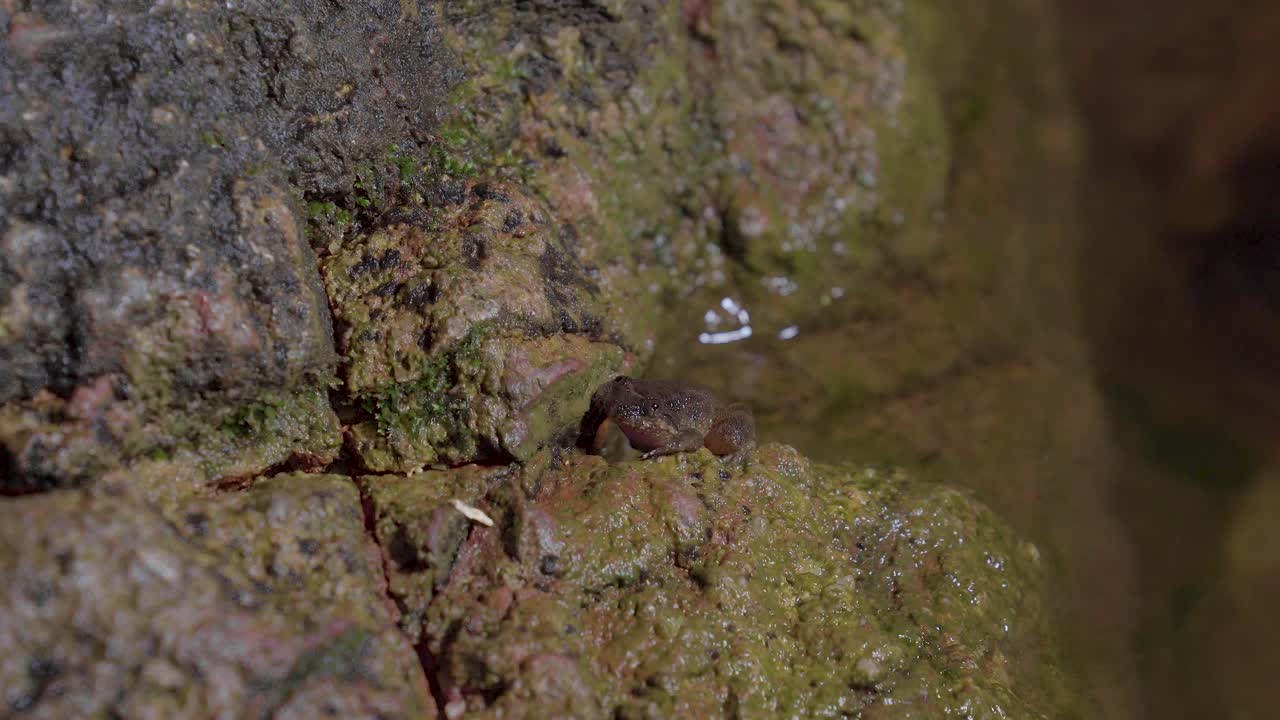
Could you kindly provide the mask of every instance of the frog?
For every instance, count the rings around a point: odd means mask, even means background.
[[[616,425],[632,448],[642,452],[641,459],[648,459],[706,448],[717,456],[740,456],[755,445],[755,422],[750,408],[743,403],[724,403],[708,388],[692,383],[673,380],[643,379],[619,376],[601,386],[594,395],[582,425],[582,436],[591,452],[599,454],[605,445],[610,424]]]

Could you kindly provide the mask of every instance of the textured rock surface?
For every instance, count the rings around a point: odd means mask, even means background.
[[[626,357],[625,310],[583,250],[571,225],[557,225],[545,207],[515,186],[481,183],[460,185],[451,205],[423,212],[422,225],[400,224],[353,240],[324,259],[323,271],[339,331],[339,347],[344,357],[345,397],[365,413],[355,417],[350,433],[354,450],[363,465],[375,471],[405,470],[436,462],[455,464],[482,458],[527,458],[539,445],[576,426],[596,386],[629,368],[635,358]]]
[[[674,311],[659,328],[685,338],[726,293],[751,306],[755,331],[777,332],[782,326],[855,312],[856,306],[835,303],[850,288],[884,284],[886,273],[922,270],[937,253],[937,220],[944,198],[951,149],[927,58],[937,40],[938,10],[886,0],[861,3],[726,0],[722,2],[587,4],[534,3],[512,9],[504,3],[474,0],[448,4],[445,27],[474,79],[467,87],[471,114],[449,125],[462,153],[478,167],[510,168],[513,156],[520,175],[600,252],[602,271],[628,278],[632,291]],[[741,322],[731,315],[718,320],[721,331]]]
[[[363,477],[358,480],[369,505],[372,530],[382,552],[387,574],[388,591],[401,611],[400,628],[414,643],[424,643],[424,617],[438,589],[446,583],[460,547],[470,534],[472,524],[451,502],[456,499],[474,505],[480,504],[491,488],[521,474],[515,466],[493,469],[468,466],[448,471],[429,471],[411,476],[388,475]]]
[[[274,477],[245,492],[184,504],[181,512],[165,514],[127,492],[127,483],[90,492],[67,492],[10,500],[0,505],[0,575],[7,579],[0,597],[0,682],[5,710],[42,718],[103,716],[134,717],[432,717],[435,709],[409,644],[395,629],[385,596],[380,561],[365,532],[358,493],[346,477],[294,475]]]
[[[426,14],[400,17],[404,4],[388,0],[345,10],[297,2],[199,3],[5,3],[0,6],[0,310],[0,403],[0,440],[23,489],[94,479],[115,464],[192,449],[212,477],[258,470],[297,453],[332,458],[339,439],[331,410],[316,406],[316,390],[333,377],[335,361],[328,310],[312,251],[304,237],[305,209],[297,198],[351,189],[369,157],[381,158],[387,146],[431,124],[436,103],[452,76]],[[300,436],[277,433],[258,448],[227,441],[220,429],[257,402],[310,428]],[[84,439],[87,418],[37,397],[43,390],[64,399],[87,392],[111,395],[109,412],[124,417]]]
[[[789,448],[770,444],[751,454],[745,470],[703,452],[649,462],[609,464],[597,457],[543,457],[523,474],[473,470],[432,473],[407,479],[366,478],[394,597],[406,611],[401,621],[430,657],[447,713],[500,717],[712,717],[940,717],[955,713],[979,717],[1060,717],[1065,698],[1047,670],[1038,582],[1042,573],[1035,548],[1016,539],[993,515],[962,494],[871,470],[813,465]],[[467,498],[495,517],[495,528],[470,523],[445,500],[476,486],[492,488],[487,499]]]
[[[476,0],[441,6],[441,27],[470,79],[453,92],[459,109],[443,118],[430,158],[396,157],[404,176],[433,178],[420,194],[391,199],[356,193],[317,207],[326,280],[338,323],[345,400],[352,405],[350,445],[367,469],[403,471],[428,463],[524,458],[568,428],[566,407],[580,407],[585,386],[627,366],[648,364],[658,336],[689,335],[690,323],[724,331],[777,331],[786,324],[836,316],[834,304],[851,286],[880,285],[903,268],[921,271],[933,257],[950,147],[926,63],[907,64],[908,42],[923,55],[935,38],[929,11],[910,12],[890,1],[851,9],[837,3],[738,2],[517,5]],[[526,407],[495,379],[512,351],[529,356],[538,376],[562,374],[555,402]],[[552,352],[525,343],[551,332],[581,336],[593,342]],[[374,232],[360,231],[358,219],[389,204],[375,224],[398,223]],[[756,312],[730,310],[722,301],[727,294]]]
[[[905,61],[937,38],[934,27],[896,2],[533,2],[205,3],[0,3],[0,379],[0,493],[56,492],[0,502],[5,589],[0,597],[0,701],[38,715],[456,716],[463,711],[516,716],[817,715],[1054,714],[1060,707],[1049,634],[1042,635],[1035,553],[964,496],[858,470],[812,466],[790,449],[766,445],[744,470],[699,453],[652,463],[609,463],[567,451],[594,387],[615,373],[641,371],[691,312],[710,329],[746,324],[727,297],[750,304],[762,326],[831,315],[835,288],[928,266],[948,149],[926,64]],[[493,528],[465,518],[454,500],[488,511]],[[283,467],[354,475],[281,475]]]
[[[907,64],[907,48],[928,48],[934,33],[926,19],[887,0],[850,8],[837,3],[744,2],[511,5],[477,0],[443,4],[378,2],[365,11],[253,2],[235,8],[200,4],[151,10],[124,1],[110,12],[73,4],[3,11],[8,30],[0,86],[15,101],[0,118],[0,231],[7,253],[0,271],[1,441],[22,491],[95,479],[115,467],[176,459],[197,465],[210,479],[247,476],[282,461],[320,468],[337,456],[339,422],[325,406],[325,386],[342,380],[334,401],[355,458],[367,469],[404,471],[425,464],[526,457],[572,427],[572,417],[601,377],[649,362],[657,337],[692,321],[740,331],[747,315],[720,308],[726,292],[753,308],[756,332],[822,313],[860,276],[890,265],[927,262],[948,150],[926,64]]]

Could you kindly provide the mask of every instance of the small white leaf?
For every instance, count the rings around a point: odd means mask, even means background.
[[[479,523],[488,527],[493,527],[495,523],[492,518],[483,511],[458,499],[452,499],[451,501],[454,506],[459,512],[472,521]]]

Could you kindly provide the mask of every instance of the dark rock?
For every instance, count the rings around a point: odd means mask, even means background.
[[[45,717],[106,716],[130,717],[227,716],[315,717],[336,713],[348,717],[435,717],[435,708],[411,647],[395,628],[395,612],[387,603],[379,558],[365,534],[359,496],[351,480],[335,476],[278,476],[247,491],[187,505],[195,525],[137,498],[126,486],[106,482],[108,493],[67,492],[12,500],[0,505],[0,565],[9,581],[0,593],[0,685],[4,706]]]

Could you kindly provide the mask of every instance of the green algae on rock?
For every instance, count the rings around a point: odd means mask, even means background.
[[[352,446],[366,468],[378,471],[403,471],[431,463],[457,464],[495,455],[526,459],[540,446],[576,426],[596,386],[628,368],[632,361],[623,348],[644,342],[633,336],[618,299],[602,281],[571,226],[554,223],[543,205],[514,186],[477,181],[464,186],[456,202],[418,225],[398,224],[355,239],[324,259],[322,269],[339,329],[345,393],[368,417],[351,425]]]
[[[375,0],[358,7],[250,0],[230,6],[220,3],[42,3],[0,7],[0,94],[0,388],[5,418],[44,413],[43,391],[65,401],[110,383],[116,402],[145,431],[123,439],[113,426],[103,429],[98,448],[78,417],[48,416],[35,444],[28,429],[0,420],[0,468],[23,479],[20,487],[0,486],[0,491],[21,491],[92,481],[112,468],[187,451],[217,479],[224,470],[217,424],[246,405],[269,401],[280,415],[294,412],[291,402],[272,402],[265,394],[298,397],[296,422],[326,427],[327,436],[286,447],[281,438],[266,439],[226,472],[257,472],[297,454],[332,457],[337,421],[314,422],[311,393],[332,379],[336,363],[327,304],[303,226],[303,205],[348,191],[384,149],[431,124],[435,106],[456,78],[429,14],[400,17],[399,0]]]
[[[708,70],[718,74],[706,80],[716,88],[715,118],[726,143],[722,193],[724,200],[726,249],[759,279],[785,277],[799,291],[780,293],[774,302],[797,313],[835,283],[856,284],[849,275],[869,272],[887,258],[918,259],[936,232],[933,216],[941,205],[949,156],[938,96],[923,62],[918,68],[905,51],[905,43],[928,41],[910,33],[907,12],[893,3],[778,2],[730,2],[709,12],[701,27],[717,53]]]
[[[29,400],[0,407],[0,445],[9,451],[22,474],[0,478],[0,489],[18,493],[93,481],[121,470],[143,472],[148,465],[177,463],[191,467],[206,485],[212,479],[252,476],[270,466],[292,461],[301,466],[323,466],[337,456],[341,439],[339,426],[324,387],[304,387],[293,390],[262,389],[253,400],[185,409],[172,407],[163,413],[127,396],[128,380],[114,374],[78,387],[66,401],[45,390]]]
[[[594,248],[600,273],[628,303],[628,320],[650,333],[663,322],[656,299],[663,292],[683,293],[701,257],[669,257],[674,233],[699,235],[693,245],[707,239],[700,217],[708,202],[717,142],[703,118],[695,113],[706,93],[689,81],[689,43],[681,25],[680,3],[646,1],[621,4],[614,9],[544,3],[513,7],[505,3],[480,0],[448,4],[442,8],[442,28],[471,76],[456,92],[461,110],[443,121],[467,141],[460,148],[474,165],[514,177],[545,201],[556,217],[573,225],[585,245]],[[639,347],[642,363],[653,348]]]
[[[105,481],[92,491],[67,491],[0,502],[0,575],[10,580],[0,592],[0,685],[4,707],[42,717],[97,716],[140,717],[313,717],[334,713],[347,717],[430,718],[436,711],[412,650],[395,627],[377,554],[365,533],[360,498],[350,479],[335,476],[287,475],[260,482],[249,491],[160,509],[136,497],[124,472],[119,483]]]
[[[422,634],[425,614],[438,588],[446,583],[459,549],[468,536],[471,522],[454,507],[453,499],[477,506],[493,487],[520,472],[515,466],[488,468],[472,465],[445,471],[426,471],[408,476],[385,475],[361,477],[358,481],[371,510],[371,529],[382,553],[389,591],[401,611],[400,628],[415,645],[425,640]]]
[[[393,532],[400,559],[389,563],[392,593],[405,611],[402,620],[434,663],[447,712],[483,717],[944,717],[1057,717],[1065,707],[1039,594],[1042,571],[1035,548],[1015,537],[997,518],[966,495],[890,473],[812,464],[788,447],[769,444],[753,452],[744,468],[701,451],[654,461],[609,464],[597,456],[545,454],[523,474],[469,469],[459,478],[447,471],[381,485],[382,478],[366,479],[384,543]],[[494,529],[471,524],[446,503],[452,492],[476,493],[477,486],[490,488],[486,509],[499,523]]]
[[[937,253],[938,214],[945,199],[951,147],[927,56],[939,34],[935,9],[889,1],[852,4],[782,0],[732,0],[714,3],[636,2],[597,12],[550,4],[523,9],[477,0],[446,6],[442,24],[472,77],[457,92],[466,111],[443,122],[463,125],[474,164],[491,167],[498,156],[519,157],[520,178],[601,250],[602,272],[616,276],[619,287],[657,309],[682,299],[673,316],[648,313],[648,322],[665,336],[688,333],[704,312],[689,301],[715,303],[727,292],[747,298],[768,331],[833,315],[833,303],[854,286],[882,289],[895,273],[920,271]]]
[[[92,280],[73,282],[77,306],[57,322],[82,322],[76,341],[85,359],[78,378],[63,388],[59,383],[0,406],[0,442],[27,481],[19,487],[0,477],[3,487],[11,492],[94,480],[107,471],[161,455],[187,452],[213,479],[225,474],[256,471],[298,454],[332,459],[338,446],[337,422],[320,386],[332,375],[335,362],[328,315],[313,256],[283,190],[262,178],[236,181],[232,188],[238,245],[255,267],[247,276],[240,260],[190,242],[180,249],[158,250],[160,268],[125,264]],[[35,313],[51,267],[63,263],[53,250],[64,245],[44,229],[18,222],[0,240],[19,281],[11,290],[5,317],[18,353],[29,340],[39,343],[46,310]],[[271,410],[256,421],[258,431],[271,427],[275,434],[226,436],[221,423],[255,405]],[[9,371],[21,373],[24,363],[7,365]]]
[[[637,369],[650,360],[655,335],[681,313],[663,319],[658,308],[703,289],[770,298],[774,316],[809,317],[878,256],[926,257],[946,168],[947,144],[925,66],[906,65],[905,35],[917,29],[895,3],[871,3],[853,10],[829,3],[737,2],[687,8],[678,3],[640,2],[593,10],[553,4],[519,7],[478,0],[430,7],[470,77],[455,88],[427,156],[397,149],[396,167],[435,182],[424,194],[382,207],[371,230],[339,232],[321,262],[338,329],[346,399],[365,414],[350,425],[349,442],[366,469],[390,472],[497,457],[525,458],[567,426],[567,415],[511,407],[495,378],[504,346],[553,333],[580,335],[599,343],[552,353],[591,371],[568,370],[566,377],[588,386],[622,370],[614,344]],[[363,205],[319,203],[315,216],[329,223],[339,211],[361,216]],[[559,392],[575,410],[581,397],[576,387]]]

